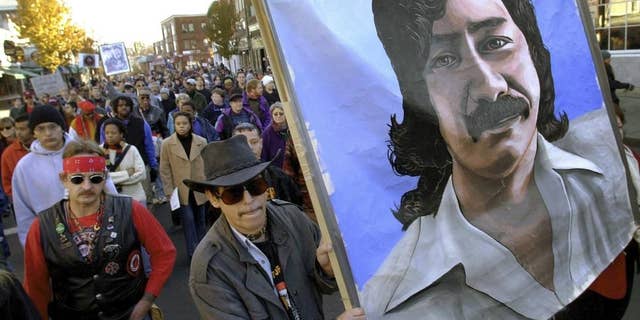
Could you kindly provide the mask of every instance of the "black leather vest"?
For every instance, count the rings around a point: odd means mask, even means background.
[[[62,201],[39,215],[42,248],[50,275],[54,297],[49,306],[49,314],[52,319],[75,319],[82,320],[105,319],[112,320],[127,319],[136,303],[141,299],[144,293],[146,282],[140,249],[140,245],[131,215],[132,205],[129,197],[107,195],[100,229],[96,235],[95,260],[88,265],[82,258],[69,230]]]

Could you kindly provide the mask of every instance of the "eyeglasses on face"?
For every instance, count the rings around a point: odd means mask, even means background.
[[[140,96],[140,99],[143,100],[148,100],[149,98],[149,96]]]
[[[1,127],[2,130],[8,130],[13,129],[13,126],[10,126],[6,127]]]
[[[274,111],[273,116],[284,116],[284,113],[282,112],[275,112]]]
[[[233,205],[241,201],[244,197],[244,190],[248,191],[251,196],[257,196],[261,195],[267,191],[268,185],[266,181],[263,177],[258,177],[243,184],[229,187],[225,187],[224,190],[217,196],[227,205]]]
[[[69,177],[69,181],[73,184],[75,185],[79,185],[83,183],[85,179],[85,176],[81,174],[74,174]],[[102,174],[93,174],[88,177],[89,181],[93,184],[98,184],[102,183],[105,179],[105,176]]]

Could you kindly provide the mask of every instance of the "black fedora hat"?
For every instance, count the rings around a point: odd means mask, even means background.
[[[267,168],[272,162],[264,162],[256,157],[252,151],[244,135],[237,135],[222,141],[216,141],[209,144],[203,149],[201,154],[204,161],[204,165],[205,181],[201,181],[186,179],[182,182],[191,189],[195,191],[204,193],[205,189],[213,187],[224,187],[238,185],[243,183],[255,177]]]

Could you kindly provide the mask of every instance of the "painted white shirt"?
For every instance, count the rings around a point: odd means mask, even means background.
[[[558,143],[563,149],[553,145],[539,135],[534,170],[534,179],[550,217],[553,235],[552,241],[554,262],[554,292],[543,287],[522,267],[507,248],[468,222],[461,212],[451,178],[446,187],[436,216],[424,216],[413,222],[377,272],[365,285],[361,301],[369,319],[548,319],[583,292],[630,241],[634,227],[623,169],[613,136],[609,133],[612,142],[597,134],[598,128],[611,128],[607,120],[595,112],[572,125],[589,123],[594,135],[569,133]],[[592,156],[588,160],[575,153],[564,151],[570,148]]]

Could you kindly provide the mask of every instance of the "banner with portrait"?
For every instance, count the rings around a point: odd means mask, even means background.
[[[78,56],[78,65],[79,67],[90,68],[97,68],[98,66],[99,60],[99,56],[98,54],[86,53],[79,53]]]
[[[100,55],[106,76],[129,72],[130,71],[130,67],[125,45],[124,43],[120,42],[121,43],[104,44],[99,47],[100,51]]]
[[[301,116],[305,135],[312,136],[315,161],[323,170],[309,175],[324,177],[328,211],[335,213],[336,227],[346,249],[347,265],[363,307],[371,319],[482,319],[487,318],[548,319],[574,301],[619,255],[630,242],[635,227],[622,146],[612,127],[614,112],[604,107],[610,100],[599,51],[592,42],[590,15],[580,2],[532,0],[366,0],[342,1],[260,0],[253,2],[263,5],[268,22],[262,23],[263,37],[271,35],[278,49],[269,53],[272,61],[282,58],[282,82],[291,93],[289,99]]]

